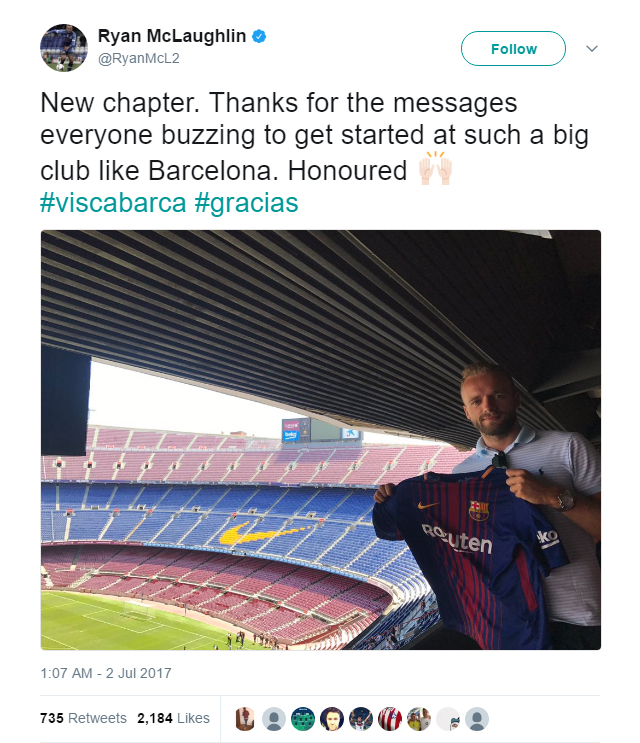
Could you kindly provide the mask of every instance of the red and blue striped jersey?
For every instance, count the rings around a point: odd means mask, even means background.
[[[404,539],[435,594],[444,625],[471,637],[484,649],[551,649],[542,584],[542,579],[551,569],[568,563],[568,558],[552,525],[537,507],[513,495],[507,485],[505,470],[490,468],[484,472],[450,475],[429,473],[400,482],[392,497],[374,507],[373,523],[378,538],[390,540]]]

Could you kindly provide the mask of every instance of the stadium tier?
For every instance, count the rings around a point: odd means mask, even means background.
[[[374,493],[379,483],[396,482],[428,470],[448,472],[466,456],[448,445],[404,446],[363,445],[340,448],[286,448],[277,441],[237,435],[206,435],[91,427],[87,436],[87,457],[43,457],[41,501],[42,587],[142,598],[190,608],[225,620],[256,633],[267,632],[287,644],[303,643],[313,648],[357,647],[386,646],[390,628],[407,621],[414,629],[424,627],[437,616],[437,609],[420,613],[417,608],[429,594],[428,585],[404,542],[378,541],[371,522]]]
[[[414,588],[423,586],[421,573],[403,542],[382,542],[375,537],[371,521],[373,489],[336,487],[300,488],[251,485],[208,486],[201,497],[199,488],[189,485],[145,485],[124,483],[114,486],[106,505],[92,505],[104,502],[105,493],[103,484],[42,483],[42,543],[81,542],[161,545],[165,547],[177,547],[175,558],[181,556],[179,549],[194,548],[280,560],[332,570],[359,579],[376,578],[398,589],[399,595],[415,593]],[[95,498],[92,488],[99,489]]]
[[[331,634],[341,625],[349,627],[357,622],[364,627],[374,621],[390,605],[391,595],[382,588],[318,570],[239,556],[145,547],[85,544],[42,547],[42,588],[66,588],[80,592],[131,597],[183,606],[217,617],[257,633],[268,632],[284,643],[295,644],[317,636]],[[284,597],[274,597],[281,582],[285,588]],[[180,574],[180,578],[169,577],[172,572]]]
[[[283,445],[279,440],[237,435],[206,435],[191,433],[151,431],[93,426],[88,429],[86,457],[51,456],[41,458],[42,480],[58,481],[168,483],[198,483],[236,482],[328,485],[367,486],[399,481],[428,470],[447,472],[469,455],[446,444],[412,445],[330,445],[308,448]]]

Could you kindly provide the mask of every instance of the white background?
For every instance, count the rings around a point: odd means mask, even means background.
[[[635,728],[631,678],[637,667],[635,490],[633,469],[637,322],[637,54],[638,2],[555,2],[515,3],[346,2],[113,2],[105,4],[83,2],[2,4],[5,36],[3,143],[4,271],[3,308],[4,455],[12,458],[4,478],[5,518],[23,526],[4,531],[3,565],[20,563],[20,570],[5,571],[4,689],[11,716],[5,732],[28,741],[45,740],[38,713],[48,708],[38,694],[243,694],[242,699],[268,692],[299,695],[299,704],[307,704],[305,694],[368,695],[410,696],[420,705],[427,694],[470,695],[470,706],[483,703],[480,695],[601,694],[602,724],[599,741],[626,740]],[[515,229],[600,229],[603,234],[605,416],[604,599],[603,651],[593,653],[268,653],[220,654],[42,652],[38,647],[39,601],[36,584],[27,584],[28,566],[38,572],[38,395],[39,233],[41,229],[198,228],[218,229]],[[163,120],[174,126],[323,126],[387,125],[465,128],[507,126],[552,128],[554,123],[588,128],[590,143],[586,151],[570,146],[445,146],[454,168],[450,188],[443,189],[435,172],[429,187],[421,187],[416,164],[429,147],[272,148],[200,148],[46,147],[39,144],[39,130],[48,127],[160,126]],[[145,215],[39,214],[38,199],[49,186],[39,179],[40,166],[55,159],[92,164],[104,156],[141,165],[151,156],[170,162],[269,162],[281,177],[275,184],[203,183],[203,190],[227,195],[269,192],[297,195],[301,209],[295,214],[253,215]],[[225,117],[213,114],[208,90],[228,90],[241,95],[278,93],[303,96],[309,91],[342,96],[357,90],[367,95],[516,96],[518,113],[494,115],[340,115],[335,117],[294,115]],[[99,27],[116,30],[236,28],[250,34],[257,27],[267,31],[265,44],[180,45],[181,65],[100,68],[97,54],[112,47],[96,44]],[[546,68],[471,67],[462,58],[459,45],[467,32],[484,29],[551,29],[565,37],[568,54],[559,66]],[[41,91],[70,95],[151,94],[195,95],[201,103],[198,116],[41,115]],[[287,183],[284,162],[290,158],[318,162],[409,162],[406,183]],[[54,24],[71,21],[90,38],[87,64],[69,75],[47,70],[38,55],[39,36]],[[169,681],[40,681],[42,666],[173,666]],[[200,182],[146,184],[142,178],[134,184],[55,184],[55,192],[189,195],[201,190]],[[600,707],[567,698],[562,704],[568,719],[589,714],[597,730]],[[494,740],[530,740],[524,720],[515,719],[511,731]],[[547,740],[581,740],[582,723],[555,731]],[[129,53],[175,51],[171,44],[137,45],[118,49]],[[543,714],[548,702],[531,701]]]

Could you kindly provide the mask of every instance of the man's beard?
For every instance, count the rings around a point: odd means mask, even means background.
[[[515,425],[517,418],[516,411],[506,416],[501,420],[496,422],[487,422],[480,420],[476,421],[473,425],[483,436],[485,435],[498,438],[509,433]]]

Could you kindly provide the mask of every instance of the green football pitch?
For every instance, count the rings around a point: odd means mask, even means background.
[[[96,595],[53,591],[42,591],[41,596],[41,644],[43,649],[114,650],[181,650],[186,646],[187,650],[212,650],[215,643],[221,650],[227,650],[227,632],[209,624],[154,608],[150,609],[150,619],[134,615],[123,615],[123,600]],[[253,642],[247,632],[244,649],[265,649]],[[235,634],[232,632],[232,650],[240,650],[240,643],[235,644]]]

